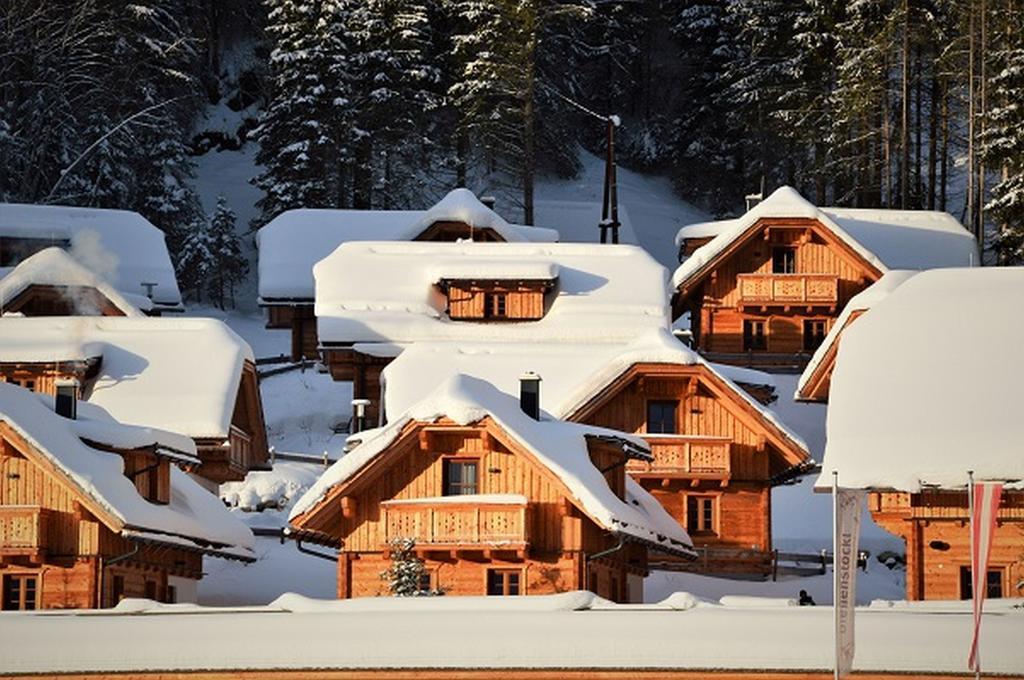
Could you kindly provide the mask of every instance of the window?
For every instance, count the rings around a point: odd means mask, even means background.
[[[762,351],[767,349],[767,343],[765,333],[765,322],[757,320],[748,320],[743,321],[743,351]]]
[[[1003,569],[989,569],[986,574],[986,598],[1003,598]],[[973,591],[971,575],[972,571],[970,566],[962,566],[960,569],[960,599],[971,599]]]
[[[500,596],[503,595],[520,595],[520,570],[502,570],[492,569],[487,571],[487,594]]]
[[[177,587],[172,585],[168,585],[165,590],[165,602],[172,604],[177,603]]]
[[[691,496],[687,496],[687,531],[691,534],[715,534],[715,512],[716,498],[712,496]]]
[[[12,574],[3,577],[3,593],[2,606],[3,610],[36,610],[37,582],[35,574]]]
[[[420,574],[419,579],[418,588],[421,593],[425,592],[429,592],[433,590],[431,571],[424,571]]]
[[[825,320],[804,320],[803,325],[803,349],[806,351],[814,351],[821,345],[824,340],[826,333],[826,324]]]
[[[478,493],[478,462],[474,460],[445,459],[443,473],[443,495],[450,496],[472,494]]]
[[[775,246],[772,250],[772,273],[777,274],[792,274],[796,272],[795,263],[795,249],[788,247]]]
[[[124,577],[120,575],[114,575],[112,581],[112,600],[114,605],[120,602],[125,596],[125,586]]]
[[[647,404],[647,433],[652,434],[673,434],[677,433],[677,421],[678,401],[649,401]]]
[[[507,318],[507,295],[504,293],[485,293],[485,318]]]

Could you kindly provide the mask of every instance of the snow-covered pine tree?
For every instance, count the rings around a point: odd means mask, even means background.
[[[985,208],[996,229],[991,245],[999,264],[1008,265],[1024,264],[1024,103],[1021,99],[1024,88],[1024,10],[1019,3],[1006,2],[1004,7],[997,8],[992,34],[996,43],[993,58],[996,74],[991,81],[990,100],[993,106],[988,112],[982,150],[983,157],[987,166],[996,173],[998,180],[991,192],[991,197]]]
[[[198,302],[202,301],[203,292],[214,266],[214,259],[208,221],[200,218],[181,233],[179,251],[175,261],[177,279],[185,298]]]
[[[248,263],[242,252],[236,230],[236,218],[234,212],[228,207],[225,196],[218,196],[214,213],[210,219],[209,236],[209,252],[211,260],[211,268],[209,273],[207,290],[210,300],[220,308],[224,309],[228,300],[233,308],[235,304],[234,290],[237,284],[244,280],[249,268]]]
[[[266,193],[258,203],[261,211],[253,226],[261,226],[284,210],[299,207],[339,207],[348,205],[347,174],[351,163],[352,127],[350,112],[352,104],[349,90],[348,55],[351,38],[348,21],[355,0],[325,0],[315,3],[298,0],[267,0],[268,14],[267,33],[272,43],[270,62],[272,77],[272,96],[252,137],[261,145],[257,158],[264,171],[252,182]]]
[[[422,587],[422,583],[427,572],[423,561],[415,555],[415,539],[405,537],[396,537],[389,543],[389,559],[391,564],[387,570],[380,573],[390,595],[400,597],[439,595],[441,591]]]

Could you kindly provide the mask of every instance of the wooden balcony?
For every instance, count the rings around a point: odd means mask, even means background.
[[[838,276],[827,274],[739,274],[738,281],[740,306],[784,306],[797,305],[820,306],[834,306],[838,304]]]
[[[0,506],[0,555],[25,555],[38,557],[44,553],[48,544],[49,511],[37,506]]]
[[[433,549],[494,549],[525,550],[529,544],[530,506],[524,497],[513,497],[499,501],[491,497],[483,497],[479,500],[473,500],[474,496],[458,497],[446,497],[388,501],[381,503],[386,544],[396,538],[414,538],[418,551]]]
[[[651,463],[632,459],[627,465],[627,472],[634,477],[710,479],[728,480],[731,475],[731,439],[724,437],[706,437],[682,435],[643,435],[651,448],[654,459]]]

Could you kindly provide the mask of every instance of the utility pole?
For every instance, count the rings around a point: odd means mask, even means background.
[[[612,244],[619,244],[619,228],[617,192],[617,178],[615,158],[615,132],[620,123],[619,116],[611,115],[606,118],[607,126],[607,142],[605,174],[603,191],[602,218],[599,226],[601,243],[607,243],[609,227],[611,230]]]

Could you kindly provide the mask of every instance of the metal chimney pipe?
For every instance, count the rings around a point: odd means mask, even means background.
[[[351,403],[353,410],[353,421],[352,434],[359,433],[365,429],[366,409],[372,402],[367,399],[353,399]]]
[[[540,391],[541,377],[535,373],[531,372],[527,372],[520,376],[520,404],[522,411],[535,420],[540,420]]]

